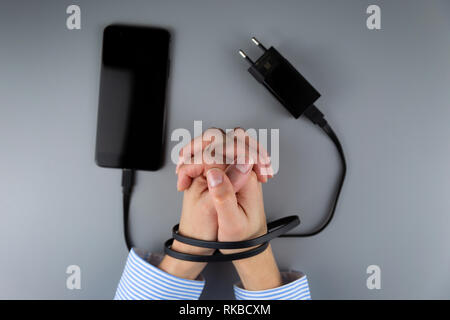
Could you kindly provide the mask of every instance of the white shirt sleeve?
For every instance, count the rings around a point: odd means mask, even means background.
[[[243,288],[241,283],[234,285],[235,296],[237,300],[311,300],[311,297],[308,282],[306,275],[300,272],[294,271],[289,272],[281,272],[283,285],[279,287],[271,289],[259,291],[254,291],[246,290]]]
[[[116,300],[195,300],[199,298],[204,288],[205,282],[201,276],[196,280],[183,279],[172,275],[160,270],[157,266],[162,259],[162,255],[149,254],[134,248],[130,252],[114,298]]]
[[[198,299],[202,292],[205,284],[204,277],[200,276],[195,280],[183,279],[164,272],[157,267],[163,256],[155,254],[148,254],[140,250],[133,248],[130,252],[114,298],[116,300],[194,300]],[[311,299],[307,277],[301,272],[292,271],[290,272],[281,272],[283,285],[277,288],[259,291],[253,291],[245,290],[240,283],[234,285],[235,299],[242,300],[306,300]]]

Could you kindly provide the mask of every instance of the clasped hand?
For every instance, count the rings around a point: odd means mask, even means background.
[[[262,183],[266,182],[273,176],[269,157],[265,149],[261,146],[240,127],[226,134],[222,130],[211,128],[193,140],[180,151],[180,159],[175,171],[178,176],[177,187],[179,191],[184,191],[183,204],[179,227],[179,233],[185,236],[210,241],[240,241],[254,238],[267,233],[267,227],[263,201]],[[253,257],[232,261],[246,290],[262,290],[281,286],[281,277],[270,246],[265,251]],[[207,263],[192,262],[179,260],[166,255],[160,263],[159,268],[176,276],[189,279],[196,279]],[[214,249],[191,246],[175,240],[172,245],[173,250],[190,254],[209,255],[213,253]],[[221,250],[226,254],[247,249]]]

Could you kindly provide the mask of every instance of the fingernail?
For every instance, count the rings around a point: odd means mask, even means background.
[[[254,164],[249,163],[247,164],[236,164],[235,166],[241,173],[245,174],[249,172],[253,165]]]
[[[223,182],[223,172],[219,169],[213,169],[215,168],[208,170],[207,175],[207,181],[209,186],[211,187],[215,187],[219,185]]]

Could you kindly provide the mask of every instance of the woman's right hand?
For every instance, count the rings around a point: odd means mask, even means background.
[[[258,180],[255,172],[251,171],[252,166],[248,164],[245,168],[248,173],[248,178],[246,183],[236,194],[232,185],[225,172],[220,169],[216,168],[209,169],[207,173],[208,190],[217,213],[218,229],[218,233],[217,237],[219,241],[238,241],[251,239],[262,235],[267,232],[267,227],[264,209],[262,188],[261,184]],[[270,246],[270,244],[267,249],[258,255],[249,258],[232,261],[246,290],[263,290],[278,287],[282,285],[281,276]],[[225,254],[240,251],[244,251],[249,249],[240,249],[236,250],[221,250]]]

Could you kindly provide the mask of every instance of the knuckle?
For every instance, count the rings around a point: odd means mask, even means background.
[[[221,136],[225,135],[225,133],[222,129],[214,127],[210,127],[205,131],[203,133],[203,137],[207,137],[211,136],[213,137],[217,135],[221,135]]]
[[[234,198],[233,195],[228,192],[217,192],[215,195],[214,199],[216,203],[222,206],[230,206],[235,204],[236,202],[235,196]]]

